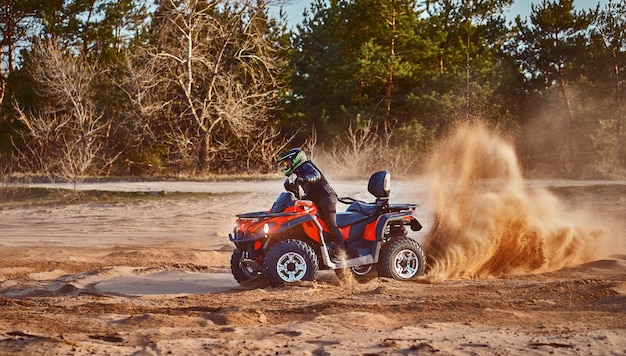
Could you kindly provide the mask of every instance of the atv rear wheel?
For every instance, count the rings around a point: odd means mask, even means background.
[[[258,277],[262,273],[248,266],[241,261],[242,255],[241,251],[239,249],[235,249],[232,254],[230,264],[232,273],[235,279],[238,283],[242,283],[254,278]]]
[[[418,243],[412,239],[407,237],[400,237],[392,240],[385,245],[381,253],[381,257],[378,264],[378,276],[392,278],[396,280],[412,280],[424,273],[425,269],[426,258],[424,252]]]
[[[302,241],[289,239],[278,243],[268,250],[264,262],[264,267],[266,275],[271,286],[278,286],[297,281],[311,281],[315,279],[319,266],[318,259],[312,247]]]

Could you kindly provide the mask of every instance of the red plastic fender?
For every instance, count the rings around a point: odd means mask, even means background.
[[[372,241],[376,241],[376,228],[379,219],[377,219],[377,220],[366,225],[365,230],[364,228],[363,239],[365,240]]]

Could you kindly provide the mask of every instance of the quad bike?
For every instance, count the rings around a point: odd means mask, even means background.
[[[340,259],[332,258],[335,247],[326,224],[317,214],[317,208],[311,201],[299,199],[299,190],[282,192],[269,211],[238,214],[234,231],[229,237],[236,247],[231,256],[231,268],[234,278],[240,283],[264,275],[273,287],[296,281],[313,281],[319,269],[334,269],[339,276],[349,270],[358,279],[373,275],[401,280],[411,280],[424,273],[426,260],[424,252],[418,243],[407,235],[407,226],[414,231],[419,231],[422,227],[415,215],[416,204],[389,204],[390,174],[384,170],[371,175],[367,189],[377,199],[372,204],[348,197],[340,198],[340,202],[349,205],[346,211],[337,213],[337,223],[346,245],[345,258]]]

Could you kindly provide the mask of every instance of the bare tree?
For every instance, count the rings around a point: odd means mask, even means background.
[[[196,171],[201,172],[206,170],[212,158],[220,152],[230,149],[229,144],[233,142],[232,137],[244,139],[264,125],[266,118],[276,99],[277,81],[279,61],[276,45],[268,34],[268,22],[264,12],[263,2],[241,1],[207,2],[199,0],[171,0],[160,12],[156,44],[147,50],[148,59],[142,61],[160,75],[160,84],[144,82],[144,88],[150,88],[151,95],[159,104],[143,102],[147,98],[145,90],[138,90],[131,94],[131,98],[145,107],[159,107],[160,120],[166,119],[169,125],[168,131],[164,136],[171,147],[175,147],[179,159],[186,161],[193,153]]]
[[[27,162],[31,171],[44,174],[73,182],[75,191],[78,184],[83,181],[95,166],[97,160],[102,158],[101,153],[104,133],[108,125],[103,119],[103,114],[97,109],[93,98],[92,83],[96,75],[95,66],[72,54],[64,51],[58,43],[51,41],[35,43],[32,53],[32,58],[27,68],[37,84],[37,89],[40,95],[46,98],[47,104],[38,110],[26,113],[15,103],[15,107],[18,113],[18,118],[26,127],[25,138],[25,148],[21,150],[22,163]]]
[[[326,152],[327,157],[332,164],[337,167],[337,171],[347,176],[360,175],[364,173],[364,169],[372,165],[375,151],[380,149],[380,140],[373,129],[373,123],[369,120],[361,120],[359,116],[356,121],[356,129],[351,123],[344,138],[340,137],[336,138],[333,143],[333,148],[330,152]]]
[[[286,136],[276,126],[268,125],[261,128],[259,132],[253,137],[246,138],[246,145],[249,149],[250,155],[251,158],[255,157],[259,159],[262,165],[267,172],[271,172],[279,154],[286,149],[287,145],[292,142],[296,135]]]
[[[412,134],[411,139],[401,139],[394,144],[396,137],[396,132],[389,125],[385,125],[380,140],[380,149],[376,150],[374,159],[376,163],[376,166],[380,166],[380,169],[385,169],[394,172],[394,176],[404,176],[415,175],[415,171],[419,164],[419,160],[423,158],[425,154],[420,151],[420,141],[421,135]]]
[[[305,141],[302,147],[309,155],[309,158],[314,161],[316,161],[316,158],[318,154],[318,147],[317,143],[318,139],[317,134],[315,127],[312,127],[311,134]]]
[[[12,157],[0,153],[0,198],[2,198],[3,192],[7,185],[10,180],[13,168],[12,163]]]

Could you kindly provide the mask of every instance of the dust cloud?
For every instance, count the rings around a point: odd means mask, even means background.
[[[567,220],[568,215],[559,200],[545,189],[530,188],[525,185],[515,151],[509,143],[499,135],[487,129],[483,124],[462,124],[436,147],[428,163],[426,174],[431,189],[435,218],[433,228],[423,244],[428,260],[427,280],[437,281],[453,278],[484,278],[545,272],[586,262],[595,258],[593,246],[605,232],[597,230],[587,230]]]

